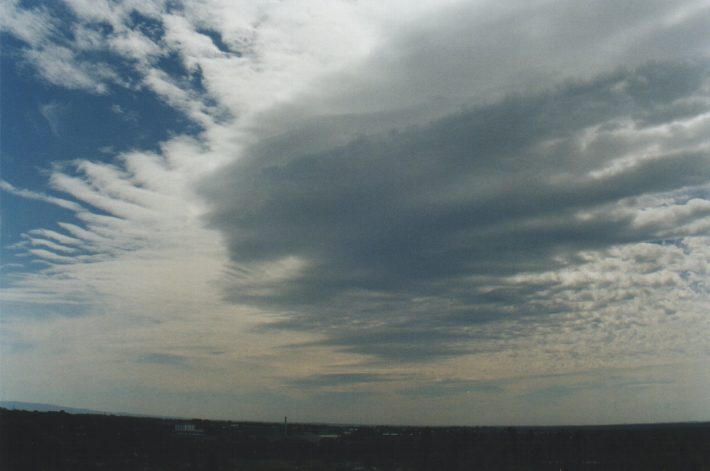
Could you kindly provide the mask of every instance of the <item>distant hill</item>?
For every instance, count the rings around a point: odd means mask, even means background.
[[[88,414],[103,415],[124,416],[144,418],[184,419],[181,417],[165,416],[123,412],[114,412],[100,411],[89,409],[68,407],[60,405],[40,403],[36,403],[17,401],[0,401],[0,408],[12,410],[20,410],[34,412],[58,412],[63,411],[69,414]]]
[[[57,412],[62,411],[73,414],[100,414],[104,415],[109,414],[106,412],[80,408],[74,408],[51,404],[22,402],[20,401],[0,401],[0,408],[15,410],[20,410],[44,412]],[[116,414],[120,416],[124,414]]]

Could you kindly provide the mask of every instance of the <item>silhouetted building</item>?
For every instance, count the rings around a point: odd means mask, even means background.
[[[195,424],[187,423],[179,423],[174,425],[174,431],[179,434],[198,436],[203,434],[203,431],[197,428]]]

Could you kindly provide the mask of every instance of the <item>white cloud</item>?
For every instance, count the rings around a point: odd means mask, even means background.
[[[47,40],[54,32],[55,22],[46,10],[40,7],[30,10],[24,10],[19,8],[19,0],[8,0],[0,4],[0,31],[7,32],[32,45],[36,45]]]
[[[69,88],[78,89],[84,89],[101,94],[107,91],[106,86],[85,66],[77,62],[71,49],[62,46],[54,45],[48,45],[41,49],[32,50],[27,52],[27,57],[36,67],[42,76],[47,80],[52,83]]]
[[[69,245],[73,245],[80,244],[81,240],[73,237],[67,236],[58,232],[46,229],[34,229],[28,232],[29,235],[35,235],[55,240],[61,244]]]
[[[41,201],[74,211],[79,211],[83,209],[82,206],[74,201],[47,195],[42,193],[24,189],[19,189],[4,180],[0,180],[0,189],[7,192],[24,198]]]
[[[40,113],[47,121],[53,134],[57,137],[62,137],[63,130],[62,129],[62,124],[66,116],[65,106],[57,102],[53,101],[44,105],[40,106]]]
[[[134,31],[124,31],[109,38],[108,39],[108,48],[113,51],[129,59],[136,60],[144,64],[150,63],[163,54],[161,47],[141,33]]]
[[[27,237],[27,239],[32,246],[43,246],[47,248],[56,252],[75,253],[77,249],[56,243],[46,239],[35,238],[31,237]]]

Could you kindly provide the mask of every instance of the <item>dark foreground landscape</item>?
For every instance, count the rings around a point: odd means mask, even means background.
[[[9,471],[30,470],[256,470],[263,471],[296,470],[594,470],[710,470],[710,423],[574,427],[416,427],[294,424],[191,420],[25,411],[0,409],[0,469]]]

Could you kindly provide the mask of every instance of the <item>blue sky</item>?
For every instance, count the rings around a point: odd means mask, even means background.
[[[115,154],[133,149],[158,150],[158,144],[172,133],[188,133],[195,130],[186,119],[151,93],[118,89],[110,94],[92,95],[82,91],[65,89],[42,80],[18,54],[23,45],[8,37],[3,39],[2,72],[2,165],[3,179],[21,188],[43,192],[47,182],[47,174],[53,162],[63,162],[79,159],[110,161]],[[45,221],[72,217],[71,213],[57,215],[58,207],[36,202],[7,193],[3,198],[5,217],[3,221],[3,239],[11,244],[20,241],[21,234],[42,225]],[[10,250],[6,256],[15,255]]]
[[[710,5],[707,1],[577,2],[569,0],[376,2],[124,1],[73,0],[28,2],[8,0],[1,3],[0,276],[0,396],[5,400],[54,403],[101,410],[221,418],[415,424],[553,424],[707,420],[710,416],[708,284],[710,253]]]

